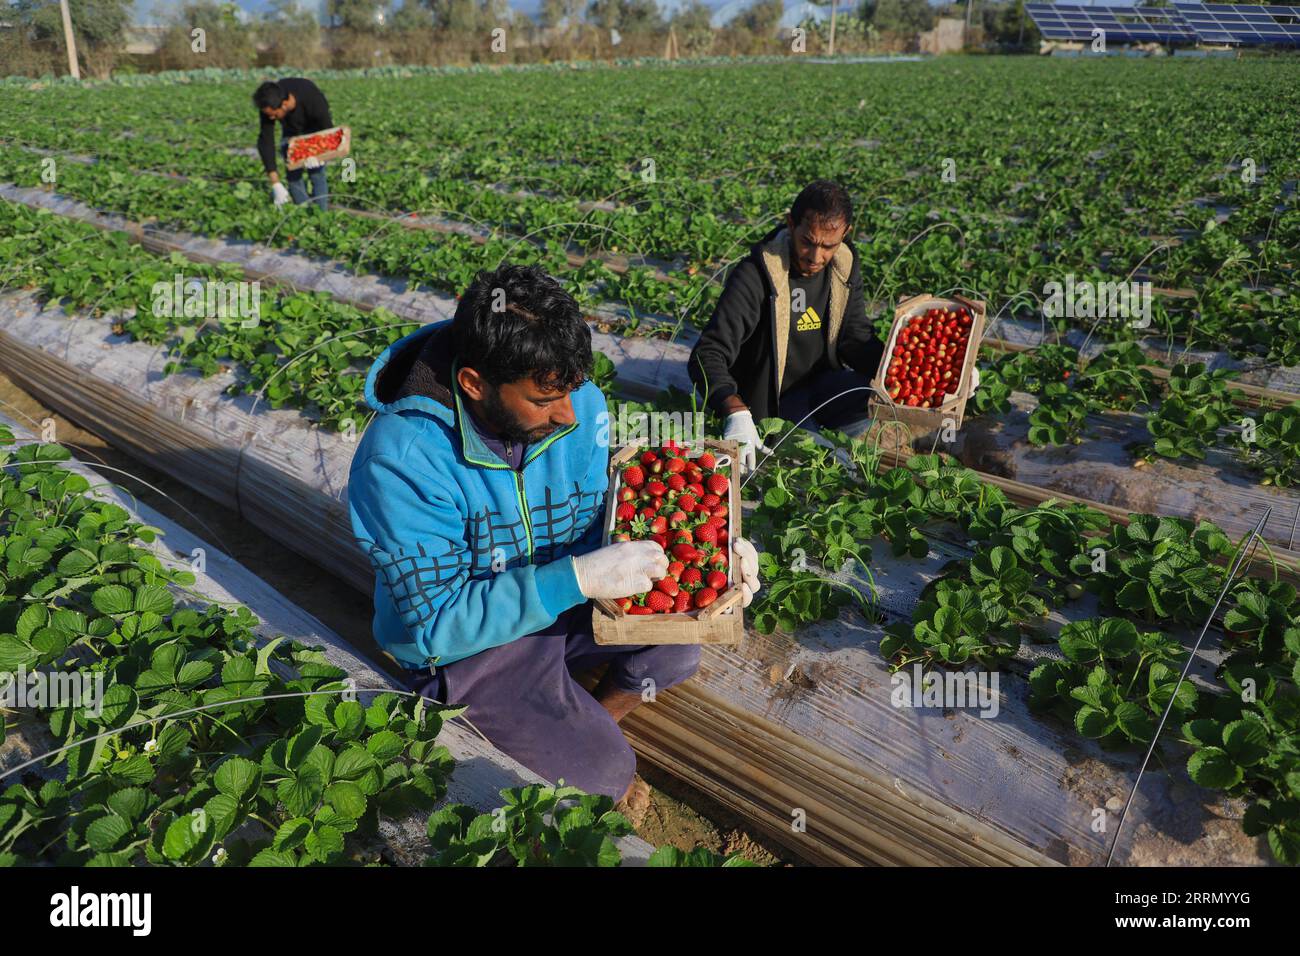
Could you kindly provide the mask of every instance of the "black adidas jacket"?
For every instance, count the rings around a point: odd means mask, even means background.
[[[791,321],[788,280],[790,261],[789,237],[785,226],[778,226],[752,247],[750,254],[732,269],[714,312],[690,354],[689,377],[714,411],[725,415],[721,403],[729,396],[738,394],[751,411],[755,422],[776,415],[781,388]],[[831,305],[827,328],[827,359],[832,370],[847,367],[868,376],[875,376],[884,348],[866,316],[859,257],[849,241],[843,242],[827,268],[832,270]]]

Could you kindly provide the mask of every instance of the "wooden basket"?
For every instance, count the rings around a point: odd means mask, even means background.
[[[922,294],[901,301],[895,311],[895,319],[886,343],[881,363],[872,384],[875,390],[870,401],[871,418],[880,423],[898,421],[922,432],[943,428],[946,421],[951,421],[954,428],[961,428],[965,406],[971,395],[971,375],[976,362],[985,324],[986,306],[984,302],[959,296],[948,298]],[[957,389],[937,408],[919,408],[897,403],[889,398],[885,382],[899,332],[911,318],[932,308],[955,308],[962,305],[970,311],[972,318],[965,355]]]
[[[669,644],[736,644],[744,637],[742,596],[738,582],[739,574],[734,553],[734,540],[741,535],[741,519],[739,471],[739,448],[738,443],[704,439],[704,447],[730,459],[730,488],[728,496],[728,589],[709,607],[688,612],[647,615],[628,615],[613,600],[597,599],[593,601],[592,624],[596,643],[604,645]],[[640,454],[646,446],[637,445],[620,448],[611,458],[605,522],[607,540],[616,522],[617,495],[622,467]]]
[[[325,162],[346,157],[350,154],[351,135],[349,127],[344,126],[330,128],[293,137],[288,140],[285,156],[288,170],[296,170],[304,167],[306,159],[296,162],[289,161],[288,157],[292,154],[294,143],[300,140],[334,132],[341,131],[343,135],[340,145],[335,149],[318,154],[312,158]]]

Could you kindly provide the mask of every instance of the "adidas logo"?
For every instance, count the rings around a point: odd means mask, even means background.
[[[818,330],[822,327],[821,318],[812,307],[808,307],[798,320],[796,328],[798,332]]]

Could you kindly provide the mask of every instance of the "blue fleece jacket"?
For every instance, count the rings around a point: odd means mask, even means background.
[[[449,320],[425,326],[389,346],[371,366],[365,384],[365,399],[376,413],[357,448],[349,473],[348,496],[353,533],[375,570],[373,633],[380,646],[405,666],[450,663],[544,629],[564,611],[584,601],[571,558],[600,546],[609,454],[607,407],[603,392],[590,380],[571,394],[576,422],[529,446],[518,471],[489,449],[469,420],[450,362],[434,388],[401,389],[415,364],[429,357],[426,341],[450,343]]]

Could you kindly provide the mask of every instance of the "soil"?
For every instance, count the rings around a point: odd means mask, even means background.
[[[230,555],[290,600],[309,611],[326,626],[363,651],[375,648],[370,637],[371,599],[313,565],[226,508],[216,504],[182,482],[142,464],[34,398],[0,372],[0,412],[39,433],[46,418],[54,420],[54,438],[90,466],[101,464],[121,471],[106,471],[104,475],[156,510],[224,548]],[[638,771],[650,786],[650,804],[637,834],[654,845],[671,844],[685,850],[702,845],[720,853],[740,853],[758,865],[804,865],[786,849],[745,828],[739,816],[662,771],[642,765]]]

